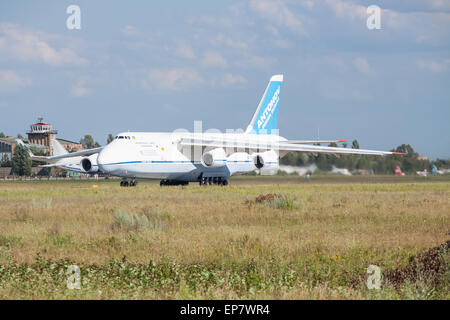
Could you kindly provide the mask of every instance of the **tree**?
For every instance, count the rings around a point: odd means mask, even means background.
[[[88,149],[94,148],[95,145],[94,140],[91,135],[85,135],[81,140],[80,138],[80,142],[83,146],[83,148]]]
[[[27,176],[31,175],[31,172],[32,162],[26,148],[20,145],[16,145],[12,161],[12,169],[14,174],[21,176]]]
[[[23,140],[24,140],[24,137],[19,133],[17,136],[18,139]]]
[[[352,149],[360,149],[358,141],[355,139],[354,141],[353,139],[352,145]]]
[[[4,133],[2,132],[0,132],[0,138],[5,138],[6,137]]]
[[[2,158],[0,162],[0,167],[10,167],[11,165],[11,161],[6,153],[3,153]]]
[[[109,135],[108,133],[107,140],[107,144],[108,144],[114,140],[114,136],[110,133]]]

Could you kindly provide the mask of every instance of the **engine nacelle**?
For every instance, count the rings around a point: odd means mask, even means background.
[[[254,165],[256,169],[261,169],[269,167],[271,168],[274,167],[278,167],[278,156],[276,152],[272,150],[261,153],[256,153],[252,154],[253,162]]]
[[[85,172],[89,173],[93,173],[98,172],[98,171],[97,167],[94,167],[90,158],[83,158],[81,161],[81,166]]]
[[[203,154],[202,158],[202,162],[205,167],[221,167],[225,166],[227,161],[226,158],[226,153],[224,149],[222,148],[217,148],[212,150],[211,150]]]

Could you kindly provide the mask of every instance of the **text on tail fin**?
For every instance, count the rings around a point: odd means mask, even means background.
[[[272,76],[262,98],[254,115],[247,129],[246,133],[267,134],[276,133],[276,129],[278,129],[278,112],[279,102],[281,91],[281,87],[283,80],[283,75],[276,75]]]

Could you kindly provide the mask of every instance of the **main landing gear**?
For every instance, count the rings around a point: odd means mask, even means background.
[[[189,184],[190,183],[186,181],[172,180],[161,180],[160,182],[160,186],[176,186],[180,185],[184,186]]]
[[[207,185],[220,185],[227,186],[228,184],[228,183],[227,179],[220,177],[201,177],[199,181],[200,186]]]
[[[120,182],[120,186],[123,187],[129,187],[127,186],[133,187],[137,186],[138,182],[134,179],[132,179],[129,183],[128,180],[123,180]]]

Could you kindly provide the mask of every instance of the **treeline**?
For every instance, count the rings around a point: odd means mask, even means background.
[[[418,159],[419,153],[415,152],[412,146],[408,144],[403,144],[390,151],[406,153],[408,155],[392,155],[381,157],[382,156],[360,155],[337,155],[331,154],[289,153],[279,161],[281,165],[301,166],[307,166],[315,164],[319,170],[326,171],[332,170],[333,166],[339,168],[345,168],[351,171],[366,170],[372,170],[377,174],[393,174],[396,166],[399,165],[403,172],[408,173],[413,173],[427,169],[430,173],[432,165],[436,165],[437,168],[448,168],[450,164],[449,160],[436,159],[435,161],[423,160]],[[351,148],[355,149],[359,149],[359,144],[357,140],[353,140]],[[331,143],[329,147],[337,147],[336,143]]]

